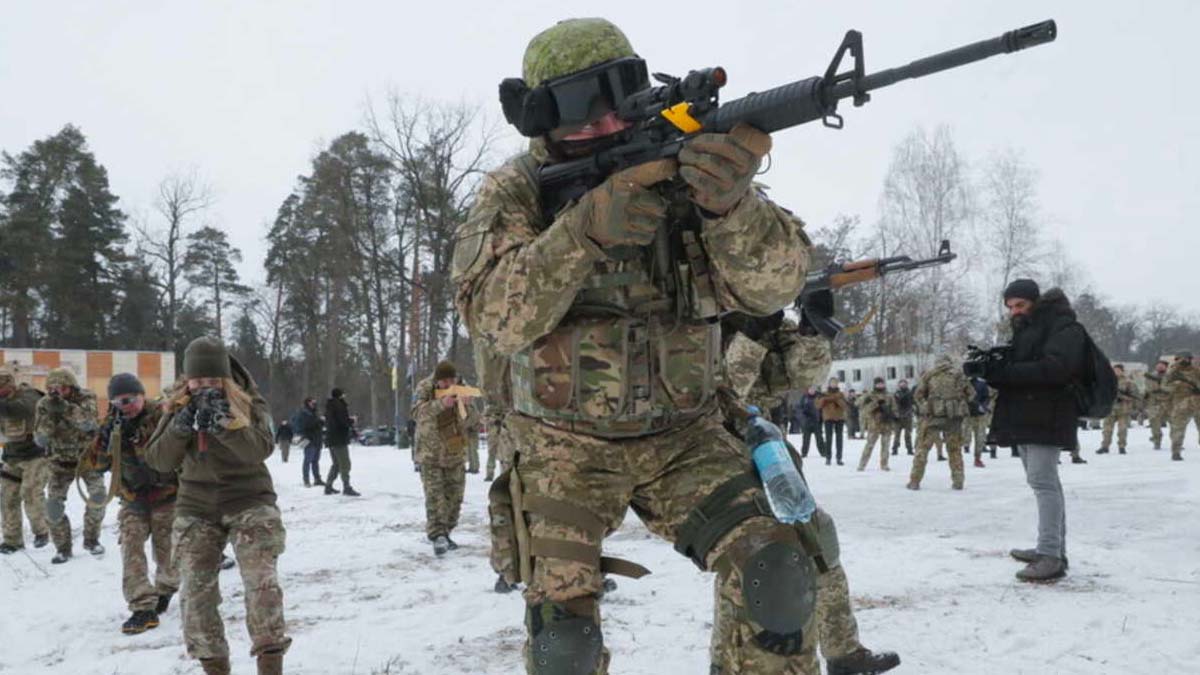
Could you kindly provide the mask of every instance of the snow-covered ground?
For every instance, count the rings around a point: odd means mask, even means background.
[[[1130,455],[1095,456],[1099,431],[1084,435],[1086,466],[1062,465],[1067,495],[1071,576],[1055,586],[1020,585],[1012,576],[1020,568],[1005,551],[1034,543],[1034,504],[1017,460],[1002,453],[983,470],[968,466],[965,492],[950,491],[947,464],[933,461],[920,493],[903,489],[911,459],[894,456],[892,473],[854,471],[862,441],[850,441],[844,468],[813,461],[806,470],[818,500],[836,518],[863,641],[870,647],[900,651],[904,662],[897,673],[1154,673],[1200,673],[1200,455],[1190,431],[1187,462],[1170,462],[1168,452],[1151,450],[1146,428],[1131,431]],[[354,481],[363,498],[326,497],[300,484],[300,461],[270,460],[288,534],[288,549],[279,563],[293,644],[286,661],[287,673],[420,673],[505,674],[521,672],[522,602],[518,594],[496,595],[487,561],[486,486],[480,475],[470,475],[458,551],[436,560],[424,537],[422,491],[406,450],[354,447]],[[51,566],[52,547],[0,558],[0,673],[126,674],[199,673],[199,667],[184,656],[177,604],[163,617],[161,627],[138,636],[123,636],[118,628],[128,615],[121,596],[114,509],[108,514],[103,540],[109,552],[99,560],[83,553],[64,566]],[[606,640],[614,653],[612,673],[706,673],[712,580],[653,537],[632,516],[608,542],[612,552],[651,567],[653,574],[639,581],[618,578],[620,588],[603,601]],[[251,673],[240,580],[236,570],[221,574],[226,600],[222,608],[237,673]],[[69,511],[77,524],[81,506],[73,495]]]

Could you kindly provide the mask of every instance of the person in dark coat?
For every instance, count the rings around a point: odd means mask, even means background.
[[[897,429],[893,439],[891,451],[893,455],[898,454],[902,434],[908,455],[914,455],[912,434],[914,411],[914,403],[913,394],[906,379],[901,379],[896,390],[893,395],[894,407],[897,418]]]
[[[800,431],[803,435],[801,451],[802,457],[807,457],[809,449],[810,440],[815,437],[817,451],[820,456],[828,456],[828,451],[823,440],[821,425],[821,415],[816,403],[819,394],[816,387],[810,386],[800,399],[797,405],[797,415]]]
[[[1036,548],[1011,550],[1011,556],[1029,565],[1016,575],[1021,581],[1044,582],[1061,578],[1067,571],[1065,499],[1057,468],[1061,451],[1078,449],[1076,420],[1079,414],[1074,386],[1084,375],[1087,344],[1087,332],[1079,323],[1067,297],[1060,289],[1053,289],[1042,295],[1034,280],[1018,279],[1005,288],[1004,299],[1013,328],[1011,349],[1006,359],[982,364],[982,377],[999,392],[988,441],[1018,450],[1038,506],[1038,539]]]
[[[288,461],[291,445],[294,439],[294,431],[289,421],[285,419],[280,421],[276,429],[274,439],[278,450],[284,463]]]
[[[304,483],[307,488],[313,484],[321,486],[326,485],[321,479],[319,464],[323,440],[324,422],[316,411],[316,402],[314,398],[309,397],[304,400],[302,407],[293,415],[292,424],[294,430],[305,442],[302,472]]]
[[[353,419],[349,413],[342,389],[334,388],[331,393],[331,398],[327,400],[325,409],[326,415],[326,436],[332,460],[332,465],[326,481],[325,494],[337,494],[338,490],[333,487],[333,480],[340,472],[342,485],[342,493],[348,496],[360,496],[350,484],[349,476],[351,464],[349,452],[349,444],[355,435]]]

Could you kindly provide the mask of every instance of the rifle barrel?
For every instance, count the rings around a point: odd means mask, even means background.
[[[906,65],[866,75],[857,83],[852,80],[840,82],[825,94],[826,102],[831,103],[854,96],[856,91],[867,92],[888,86],[904,80],[918,78],[988,58],[1051,42],[1057,38],[1056,21],[1048,20],[1043,22],[1007,32],[997,37],[980,41],[913,61]]]

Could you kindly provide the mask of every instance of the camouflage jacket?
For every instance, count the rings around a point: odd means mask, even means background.
[[[466,443],[465,420],[460,419],[456,406],[447,408],[435,396],[435,380],[430,376],[417,383],[414,403],[411,414],[417,425],[417,438],[415,456],[417,464],[444,467],[464,466],[466,459],[465,450]]]
[[[145,451],[162,416],[161,401],[147,401],[141,414],[131,420],[122,420],[118,426],[116,410],[111,412],[90,447],[85,450],[79,461],[80,471],[112,471],[113,442],[120,442],[120,484],[118,493],[123,503],[137,510],[147,510],[174,501],[178,487],[178,476],[173,472],[161,473],[149,467],[145,461]]]
[[[671,204],[664,236],[678,236],[682,244],[665,246],[665,264],[652,246],[635,249],[629,256],[608,253],[585,235],[586,209],[577,202],[569,203],[548,223],[542,211],[535,171],[544,154],[537,151],[519,156],[485,177],[469,216],[457,231],[452,275],[457,288],[456,302],[473,338],[509,359],[513,409],[548,423],[606,438],[655,433],[710,410],[721,360],[718,325],[710,319],[728,310],[763,316],[791,303],[803,285],[810,246],[800,221],[753,189],[724,217],[700,220],[695,230],[680,226],[697,212],[692,204],[677,200]]]
[[[922,417],[933,418],[960,419],[969,415],[970,402],[975,396],[975,390],[958,365],[949,360],[941,360],[930,369],[923,373],[914,392],[914,399],[917,413]]]
[[[1117,397],[1113,409],[1113,414],[1120,415],[1128,415],[1132,413],[1137,402],[1141,398],[1131,378],[1122,374],[1117,379]]]
[[[1152,370],[1143,374],[1144,382],[1144,397],[1148,406],[1161,406],[1170,403],[1172,393],[1168,383],[1166,381],[1166,373],[1160,375]]]
[[[37,402],[35,427],[34,431],[37,442],[48,451],[51,459],[60,465],[73,469],[84,449],[91,445],[98,427],[97,399],[90,390],[78,389],[69,398],[49,395],[43,397]]]
[[[759,340],[755,340],[740,332],[735,333],[725,348],[724,380],[744,402],[758,407],[768,413],[786,401],[789,392],[802,391],[825,378],[832,361],[831,342],[822,336],[808,336],[799,334],[795,322],[785,318],[781,326]]]
[[[1180,361],[1170,367],[1165,378],[1166,383],[1164,386],[1169,387],[1172,395],[1172,401],[1176,402],[1194,396],[1200,396],[1200,369],[1194,365],[1184,367]]]
[[[898,420],[892,395],[885,391],[871,390],[859,398],[860,412],[867,428],[881,431],[894,425]]]
[[[4,444],[3,457],[5,461],[39,457],[45,454],[43,449],[34,441],[35,420],[38,401],[43,397],[43,393],[23,383],[18,385],[7,397],[0,397],[0,441]]]

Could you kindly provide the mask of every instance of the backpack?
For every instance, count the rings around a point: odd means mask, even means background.
[[[1079,416],[1094,419],[1106,418],[1110,415],[1117,397],[1118,385],[1110,360],[1093,340],[1081,324],[1077,324],[1085,333],[1085,352],[1083,377],[1072,384]]]

